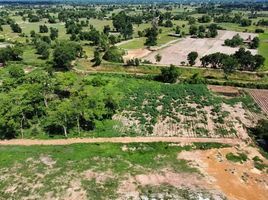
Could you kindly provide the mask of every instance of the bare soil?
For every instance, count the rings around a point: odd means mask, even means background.
[[[52,140],[24,139],[2,140],[0,140],[0,145],[19,145],[23,146],[40,145],[66,145],[78,143],[140,143],[161,142],[183,143],[205,142],[220,143],[226,144],[235,145],[240,143],[240,140],[237,138],[206,138],[176,137],[114,137],[112,138],[81,138],[59,139]]]
[[[178,155],[178,159],[184,159],[190,161],[192,165],[199,168],[202,174],[204,174],[206,178],[212,182],[215,188],[217,188],[226,195],[228,199],[233,200],[253,200],[251,199],[265,200],[267,199],[268,185],[268,177],[267,173],[257,170],[254,166],[252,159],[254,156],[258,156],[267,162],[258,152],[255,148],[245,146],[241,148],[234,148],[214,149],[203,151],[199,151],[183,152]],[[225,158],[226,154],[230,152],[235,153],[239,152],[243,152],[247,154],[249,159],[244,163],[236,163],[229,161]]]
[[[215,93],[220,94],[225,96],[229,96],[233,97],[235,96],[239,96],[240,94],[239,90],[235,87],[229,86],[220,86],[212,85],[208,85],[208,89]]]
[[[235,48],[224,46],[224,40],[231,39],[234,35],[239,34],[243,39],[247,39],[250,35],[252,38],[258,35],[256,34],[231,31],[218,31],[219,35],[215,38],[194,38],[188,37],[172,45],[162,49],[154,52],[143,58],[150,61],[153,63],[156,63],[155,58],[156,55],[159,54],[163,57],[159,63],[159,64],[166,65],[174,64],[175,65],[181,65],[181,62],[187,62],[187,56],[190,52],[194,51],[198,52],[199,56],[195,65],[200,66],[201,65],[200,58],[206,55],[218,52],[229,54],[235,53],[240,47]],[[248,49],[253,55],[257,54],[257,50]]]
[[[152,52],[153,51],[151,51],[146,48],[140,48],[142,49],[138,49],[128,50],[126,54],[126,55],[123,56],[123,58],[125,61],[128,60],[135,58],[142,58],[146,56]]]

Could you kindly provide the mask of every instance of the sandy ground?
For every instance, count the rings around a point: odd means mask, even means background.
[[[268,90],[262,89],[248,89],[249,94],[250,94],[255,101],[266,114],[268,114]]]
[[[226,46],[223,46],[225,39],[231,39],[234,35],[239,34],[242,38],[247,39],[250,35],[252,38],[258,35],[251,33],[246,33],[230,31],[218,31],[219,35],[215,38],[204,38],[202,39],[198,38],[194,38],[188,37],[179,42],[158,51],[156,51],[144,57],[144,59],[148,60],[155,63],[155,55],[159,54],[162,55],[162,60],[158,64],[168,65],[172,64],[177,65],[181,65],[181,62],[187,62],[187,56],[190,52],[194,51],[198,52],[200,58],[206,55],[214,53],[219,52],[227,54],[232,54],[236,52],[239,48],[234,48]],[[202,64],[198,58],[195,66],[199,66]],[[250,50],[254,55],[257,54],[257,50]]]
[[[127,50],[126,56],[125,54],[123,57],[123,59],[126,61],[135,58],[144,58],[149,55],[149,54],[153,52],[157,52],[161,49],[163,49],[167,47],[171,46],[179,41],[183,40],[180,38],[178,39],[172,40],[169,42],[158,47],[144,48],[135,49]],[[128,42],[129,41],[123,41],[122,44],[124,44]],[[131,41],[134,40],[133,38]]]
[[[123,56],[123,58],[125,61],[135,58],[141,58],[145,57],[151,53],[152,51],[149,50],[145,48],[141,49],[137,49],[129,50],[126,55]]]
[[[199,168],[202,174],[204,174],[207,179],[211,181],[215,188],[219,189],[220,191],[224,193],[227,198],[231,200],[267,200],[268,188],[268,177],[267,173],[262,172],[258,170],[254,167],[252,159],[254,156],[258,156],[263,159],[263,158],[257,150],[257,149],[250,147],[246,147],[242,150],[237,148],[232,147],[232,148],[217,149],[213,149],[204,151],[199,151],[183,152],[178,155],[178,159],[185,159],[190,161],[192,165]],[[226,154],[230,152],[234,153],[241,152],[241,151],[247,154],[248,160],[242,164],[243,163],[236,163],[229,161],[225,158]],[[267,159],[263,162],[267,163]]]
[[[205,142],[210,142],[223,143],[233,145],[239,144],[241,142],[239,139],[233,138],[198,138],[184,137],[186,138],[178,137],[115,137],[111,138],[75,138],[65,139],[45,140],[23,139],[4,140],[0,140],[0,145],[21,145],[25,146],[36,145],[66,145],[78,143],[139,143],[160,142],[184,143]]]

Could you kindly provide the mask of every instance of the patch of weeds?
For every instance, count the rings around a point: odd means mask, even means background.
[[[212,195],[207,191],[203,190],[196,188],[198,189],[193,190],[189,188],[183,187],[185,188],[176,188],[172,186],[168,185],[163,185],[159,186],[148,186],[140,188],[140,198],[141,200],[150,199],[178,199],[187,200],[206,199],[212,199]]]
[[[97,199],[102,200],[111,199],[115,199],[117,198],[116,191],[118,186],[118,182],[117,181],[113,179],[109,179],[107,180],[103,183],[97,183],[95,179],[91,180],[83,180],[82,183],[83,188],[87,191],[87,198],[90,199],[94,200]]]
[[[231,146],[227,144],[217,143],[194,143],[194,147],[197,149],[203,150],[214,149],[224,148],[231,147]]]
[[[258,169],[259,170],[264,171],[262,170],[268,169],[268,165],[264,164],[263,161],[264,160],[262,160],[257,156],[256,155],[253,159],[254,163],[254,167]]]
[[[244,153],[239,153],[236,155],[230,152],[231,153],[226,154],[226,159],[233,162],[238,162],[242,163],[246,161],[247,161],[248,158],[246,154]]]

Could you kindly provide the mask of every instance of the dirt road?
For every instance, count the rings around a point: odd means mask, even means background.
[[[111,138],[75,138],[65,139],[45,140],[23,139],[1,140],[0,141],[0,146],[3,145],[19,145],[23,146],[40,145],[68,145],[78,143],[140,143],[161,142],[182,143],[191,143],[198,142],[203,143],[207,142],[214,143],[220,143],[234,145],[240,144],[241,142],[242,141],[237,138],[192,138],[172,137],[115,137]]]

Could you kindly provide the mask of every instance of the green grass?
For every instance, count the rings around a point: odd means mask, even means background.
[[[228,153],[227,155],[226,153],[226,159],[233,162],[238,162],[242,163],[246,161],[247,161],[248,158],[246,154],[244,153],[239,153],[236,155],[232,153]]]
[[[264,56],[266,60],[265,59],[265,63],[264,66],[260,69],[264,71],[268,70],[268,33],[264,33],[259,35],[260,41],[260,45],[258,49],[259,53],[263,56]]]
[[[121,48],[126,49],[138,49],[146,47],[144,45],[144,44],[146,40],[146,38],[144,37],[140,38],[136,38],[128,42],[118,46]]]

